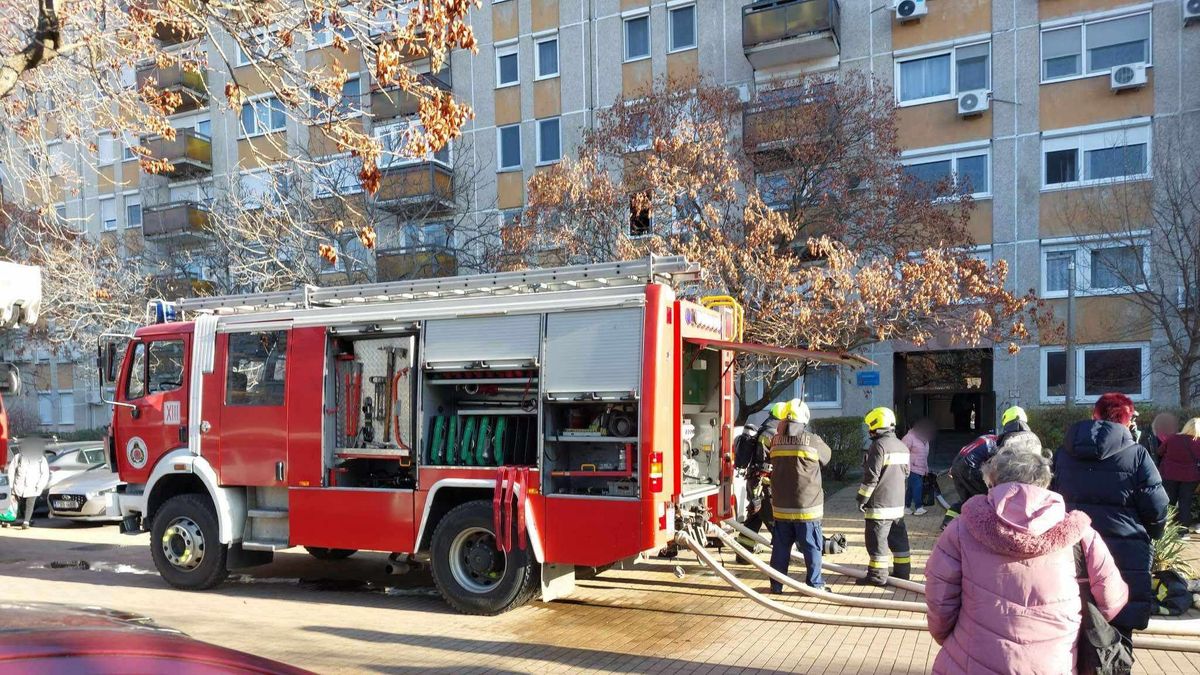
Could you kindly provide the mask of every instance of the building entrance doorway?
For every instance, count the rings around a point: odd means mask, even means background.
[[[900,429],[907,429],[922,416],[931,419],[939,430],[931,451],[931,463],[938,467],[947,466],[958,449],[974,438],[993,429],[995,425],[995,393],[993,387],[993,354],[989,349],[895,353],[894,361],[895,403]]]

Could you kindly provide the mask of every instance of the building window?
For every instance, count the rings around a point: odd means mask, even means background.
[[[518,170],[522,167],[521,150],[521,130],[519,124],[498,127],[498,171]]]
[[[135,227],[140,227],[142,224],[142,210],[139,198],[135,195],[125,197],[125,213],[126,217],[125,226],[130,228]]]
[[[624,60],[628,62],[648,58],[650,54],[650,43],[649,20],[648,13],[624,19]]]
[[[1044,248],[1042,256],[1042,298],[1059,298],[1068,296],[1071,278],[1070,265],[1075,264],[1075,290],[1080,295],[1100,295],[1130,293],[1144,289],[1147,283],[1149,266],[1148,253],[1148,242],[1139,239],[1134,241],[1107,241],[1060,245]]]
[[[359,175],[362,160],[348,155],[325,160],[317,170],[315,178],[315,198],[322,198],[330,197],[334,195],[348,195],[360,193],[362,189],[362,185]],[[270,176],[264,173],[268,180]]]
[[[363,105],[362,96],[363,92],[360,85],[361,79],[357,74],[345,80],[341,88],[341,95],[339,100],[335,102],[323,93],[315,89],[310,89],[310,96],[313,102],[312,116],[318,116],[330,110],[335,117],[346,117],[361,114]]]
[[[264,331],[229,334],[228,361],[226,389],[226,404],[244,406],[281,406],[284,402],[286,367],[287,331]]]
[[[990,195],[989,167],[990,161],[990,151],[987,147],[946,152],[906,155],[902,161],[904,172],[908,182],[908,189],[927,191],[930,198],[937,198],[968,194],[978,197]]]
[[[696,5],[689,5],[669,9],[669,52],[675,52],[695,48],[697,44],[696,37]]]
[[[335,32],[340,35],[347,41],[353,40],[354,33],[352,27],[344,23],[336,29],[331,29],[325,16],[322,16],[321,20],[311,26],[313,37],[313,47],[324,47],[333,44],[333,37]],[[386,19],[389,8],[383,8],[377,13],[376,18],[382,14]],[[372,34],[377,34],[372,25]]]
[[[265,30],[258,30],[245,36],[236,45],[236,66],[245,66],[257,61],[269,58],[275,42],[273,34]]]
[[[537,156],[539,165],[555,163],[561,160],[561,142],[560,119],[556,117],[537,121]]]
[[[652,219],[650,205],[639,206],[639,200],[637,195],[631,195],[629,211],[630,215],[629,220],[629,235],[632,237],[640,237],[652,234]]]
[[[1150,172],[1150,151],[1151,129],[1149,122],[1139,122],[1134,125],[1123,126],[1108,130],[1074,133],[1068,130],[1044,133],[1042,142],[1043,160],[1043,188],[1056,188],[1086,185],[1113,179],[1134,179],[1148,177]]]
[[[899,103],[910,104],[930,102],[949,99],[962,92],[988,89],[990,80],[990,43],[978,43],[954,48],[940,52],[896,60],[896,86]]]
[[[116,201],[114,197],[110,197],[99,200],[99,209],[101,224],[101,229],[107,231],[116,230],[118,221],[117,214]]]
[[[286,116],[283,105],[279,99],[273,96],[269,96],[244,103],[242,107],[241,114],[242,137],[250,137],[283,130],[286,125]]]
[[[54,424],[54,408],[52,399],[50,393],[41,393],[37,394],[39,424],[43,426],[49,426]]]
[[[518,45],[514,43],[503,47],[496,47],[496,74],[497,88],[519,84],[519,64]]]
[[[1123,344],[1084,345],[1075,349],[1075,398],[1082,402],[1093,402],[1106,392],[1123,392],[1134,400],[1148,400],[1150,396],[1150,378],[1149,345],[1144,343]],[[1067,356],[1064,349],[1057,347],[1042,348],[1041,379],[1041,400],[1047,403],[1061,403],[1065,401],[1067,386]]]
[[[804,376],[797,381],[797,397],[801,398],[814,408],[834,408],[840,406],[841,381],[838,366],[829,365],[809,366]]]
[[[559,74],[558,41],[557,35],[551,37],[540,39],[535,42],[535,63],[536,79],[556,78]]]
[[[115,138],[111,133],[99,134],[97,145],[98,162],[102,165],[109,165],[115,162]]]
[[[75,425],[75,400],[73,392],[58,392],[59,416],[58,423],[62,425]]]
[[[133,150],[134,146],[138,144],[138,140],[124,135],[122,146],[122,161],[133,161],[138,159],[138,155]]]
[[[1068,26],[1045,29],[1041,34],[1042,82],[1107,72],[1117,65],[1150,63],[1150,12],[1118,18],[1088,21]]]

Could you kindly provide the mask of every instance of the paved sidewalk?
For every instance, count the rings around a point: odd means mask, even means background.
[[[121,536],[114,527],[55,526],[27,531],[0,530],[0,599],[80,603],[140,612],[201,639],[327,673],[373,672],[388,673],[926,673],[938,648],[924,632],[812,625],[787,619],[744,598],[685,555],[674,561],[655,560],[579,583],[575,596],[548,604],[538,602],[499,617],[467,617],[451,612],[435,593],[426,574],[389,578],[381,572],[387,556],[361,553],[346,561],[322,562],[294,550],[280,554],[273,565],[257,568],[210,592],[190,593],[169,589],[154,572],[148,549],[148,535]],[[827,504],[826,531],[846,533],[852,549],[832,560],[861,564],[866,560],[852,486],[831,496]],[[1141,651],[1138,673],[1200,673],[1200,657],[1175,653]],[[909,519],[916,569],[922,568],[941,516],[936,508],[927,516]],[[845,578],[829,576],[836,592],[920,601],[916,594],[855,587]],[[882,616],[912,616],[907,613],[864,610],[797,600],[790,594],[783,597],[799,607],[846,615],[868,612]],[[766,581],[725,551],[718,555],[753,588],[766,588]],[[89,568],[48,566],[86,560]]]

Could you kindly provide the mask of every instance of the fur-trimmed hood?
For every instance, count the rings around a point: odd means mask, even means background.
[[[974,496],[963,505],[962,516],[965,526],[974,538],[989,549],[999,554],[1021,558],[1036,557],[1071,546],[1080,540],[1091,521],[1087,515],[1080,511],[1067,512],[1061,496],[1054,492],[1031,485],[1018,483],[1005,483],[991,488],[987,495]]]

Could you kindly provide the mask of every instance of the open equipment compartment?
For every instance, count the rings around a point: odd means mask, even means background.
[[[540,380],[539,354],[542,316],[538,314],[430,320],[425,327],[425,352],[422,377],[422,411],[424,422],[422,461],[427,466],[487,467],[536,464],[538,445],[538,400]]]
[[[681,474],[684,495],[717,486],[721,479],[721,456],[722,446],[721,431],[723,427],[721,390],[722,382],[722,356],[720,350],[707,348],[685,340],[682,349],[682,365]]]
[[[546,494],[638,499],[639,495],[640,437],[644,307],[569,311],[547,314],[543,457],[543,477]]]
[[[348,487],[411,489],[415,485],[414,453],[415,433],[414,414],[415,374],[412,368],[416,354],[416,334],[414,330],[394,332],[365,330],[344,332],[331,331],[327,342],[326,400],[333,403],[325,408],[326,485]]]

